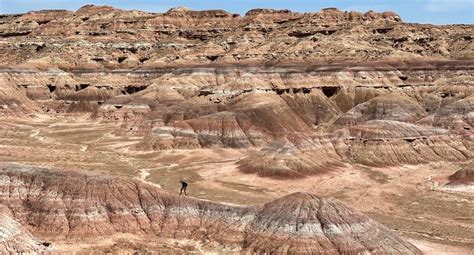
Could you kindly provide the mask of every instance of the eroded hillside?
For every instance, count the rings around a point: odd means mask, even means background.
[[[313,13],[297,13],[285,10],[255,9],[242,16],[219,10],[202,11],[174,8],[165,13],[120,10],[112,7],[88,5],[74,11],[50,10],[0,16],[0,161],[25,163],[32,166],[3,165],[1,220],[8,223],[0,226],[7,234],[0,242],[5,252],[40,251],[51,241],[59,251],[89,251],[95,246],[105,250],[192,252],[279,252],[342,253],[346,252],[415,253],[420,251],[397,235],[447,245],[472,248],[473,219],[466,210],[473,207],[471,171],[473,152],[474,96],[474,25],[437,25],[405,23],[395,12],[345,12],[330,8]],[[249,207],[230,206],[202,200],[175,197],[166,191],[175,192],[181,179],[189,180],[192,197],[243,204]],[[396,230],[396,234],[343,204],[348,204]],[[108,239],[99,241],[85,238],[104,234]],[[84,244],[72,247],[72,240],[80,240]],[[322,197],[336,197],[345,203]],[[48,168],[66,169],[59,172]]]
[[[0,170],[1,185],[0,202],[8,207],[19,220],[28,226],[35,235],[55,241],[83,241],[126,233],[137,235],[151,243],[154,239],[160,245],[170,238],[182,241],[191,240],[206,244],[206,249],[216,249],[222,252],[267,253],[292,253],[333,254],[374,252],[384,254],[420,254],[419,250],[389,230],[360,213],[332,198],[321,198],[308,193],[295,193],[260,206],[245,207],[231,206],[189,198],[179,197],[140,182],[104,176],[89,176],[68,172],[54,171],[27,166],[3,164]],[[54,251],[51,242],[36,243],[32,241],[21,243],[16,239],[18,223],[9,223],[10,219],[2,221],[1,230],[7,233],[2,239],[4,246],[2,252],[40,251],[48,247]],[[177,253],[189,247],[176,245]],[[143,245],[149,249],[157,248],[144,241]],[[29,233],[25,234],[21,238],[28,238]],[[10,241],[14,245],[10,251]]]

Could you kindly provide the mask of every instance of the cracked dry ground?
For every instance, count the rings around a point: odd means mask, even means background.
[[[134,145],[140,142],[138,138],[131,136],[116,136],[116,126],[92,121],[87,115],[66,116],[35,114],[26,119],[7,118],[0,121],[0,161],[5,162],[14,162],[72,170],[126,176],[163,188],[177,194],[179,179],[187,179],[191,184],[189,192],[193,197],[234,204],[249,205],[267,202],[287,194],[298,191],[307,192],[338,198],[408,238],[414,243],[437,249],[448,246],[450,251],[456,247],[470,249],[474,240],[472,228],[474,222],[471,211],[474,210],[471,192],[449,192],[441,188],[442,178],[448,175],[458,168],[458,163],[439,162],[435,163],[382,168],[359,165],[345,165],[335,172],[319,176],[312,176],[301,179],[279,180],[243,173],[237,169],[237,163],[243,156],[253,152],[246,149],[222,149],[171,150],[160,152],[146,152],[134,150]],[[108,241],[104,240],[95,245],[107,245],[121,239],[120,235]],[[438,181],[434,182],[427,179],[427,176],[436,176]]]

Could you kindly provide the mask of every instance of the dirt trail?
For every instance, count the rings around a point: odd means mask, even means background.
[[[160,188],[161,188],[161,185],[151,182],[150,182],[146,180],[147,178],[150,174],[150,170],[153,170],[151,169],[140,169],[138,172],[138,176],[134,178],[138,180],[139,180],[144,183]]]
[[[469,250],[469,249],[451,246],[439,244],[422,240],[408,239],[409,243],[410,242],[423,252],[424,255],[473,255],[474,251]]]

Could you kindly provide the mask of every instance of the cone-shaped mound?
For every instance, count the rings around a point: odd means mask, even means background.
[[[352,124],[357,124],[372,120],[390,120],[408,122],[414,122],[425,115],[425,111],[418,102],[402,94],[393,93],[393,94],[378,96],[364,103],[358,105],[340,116],[335,122],[336,125],[346,126]]]
[[[246,173],[255,173],[260,176],[265,176],[277,178],[294,178],[303,177],[308,175],[323,174],[336,169],[342,165],[339,157],[333,149],[329,140],[322,140],[315,142],[309,139],[302,141],[294,142],[284,139],[272,143],[256,153],[249,156],[239,161],[239,169]]]
[[[332,198],[321,198],[311,193],[295,193],[266,204],[247,229],[244,245],[244,249],[259,253],[269,253],[273,251],[277,253],[287,254],[419,254],[420,252],[417,248],[402,239],[382,225],[372,220],[365,215]]]

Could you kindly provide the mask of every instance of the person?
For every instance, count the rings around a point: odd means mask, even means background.
[[[186,181],[182,180],[180,180],[181,186],[180,192],[179,195],[181,195],[184,191],[184,195],[187,196],[186,190],[187,190],[188,183]]]

